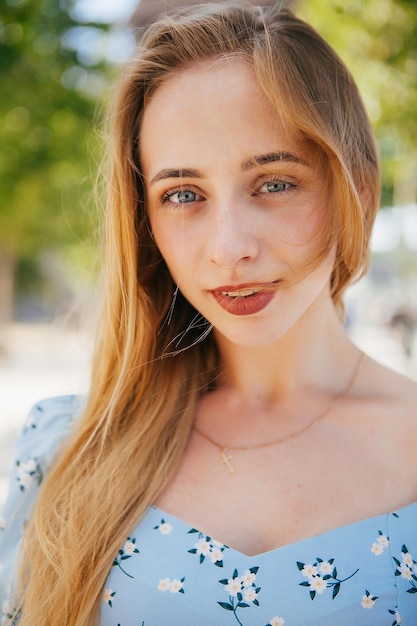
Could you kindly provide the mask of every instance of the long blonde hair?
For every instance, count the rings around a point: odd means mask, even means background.
[[[97,622],[100,597],[115,555],[130,532],[176,471],[188,440],[197,401],[213,385],[221,365],[213,336],[209,334],[197,343],[204,321],[179,292],[170,324],[166,322],[175,286],[151,236],[146,214],[138,144],[142,114],[148,97],[175,70],[204,59],[237,55],[251,65],[261,86],[285,122],[296,132],[319,148],[324,157],[332,196],[328,238],[338,248],[331,283],[333,301],[338,305],[345,287],[366,268],[370,233],[378,203],[379,183],[378,161],[371,128],[353,79],[339,58],[314,30],[279,3],[267,9],[239,4],[205,5],[176,18],[166,18],[151,27],[117,84],[117,95],[109,116],[112,128],[109,149],[106,226],[106,259],[104,299],[92,369],[91,393],[80,424],[45,481],[26,533],[20,582],[20,626],[90,626]],[[177,346],[176,356],[162,358],[168,346]]]

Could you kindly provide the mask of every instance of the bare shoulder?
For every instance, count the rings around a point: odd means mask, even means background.
[[[414,400],[417,400],[417,380],[415,380],[383,365],[368,356],[367,355],[368,369],[372,381],[373,379],[378,385],[383,385],[383,389],[390,395],[397,395],[401,397],[409,394],[414,395]]]
[[[417,381],[411,379],[382,365],[369,357],[364,360],[358,384],[356,403],[358,418],[355,423],[363,433],[367,433],[369,441],[372,441],[372,449],[367,452],[374,466],[379,468],[380,475],[384,475],[389,495],[387,501],[395,494],[397,504],[404,505],[417,500]]]
[[[362,383],[363,390],[367,395],[372,397],[394,417],[400,418],[400,423],[407,427],[414,427],[414,435],[417,440],[417,381],[395,371],[377,362],[368,356],[364,365]]]

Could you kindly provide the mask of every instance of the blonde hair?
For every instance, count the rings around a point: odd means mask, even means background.
[[[354,81],[336,54],[310,26],[304,23],[280,2],[267,9],[239,4],[203,6],[176,18],[166,18],[151,27],[117,84],[117,94],[110,116],[112,132],[109,148],[106,261],[104,300],[92,372],[91,393],[79,427],[46,480],[26,532],[20,587],[20,626],[90,626],[97,621],[101,594],[115,555],[133,528],[176,471],[188,441],[197,400],[213,386],[220,364],[213,335],[170,358],[161,358],[166,348],[189,327],[184,342],[194,344],[197,313],[179,292],[171,322],[165,323],[175,286],[154,242],[148,226],[138,150],[141,117],[148,97],[173,72],[199,60],[237,55],[251,65],[263,89],[290,128],[318,147],[323,154],[332,196],[329,237],[338,250],[331,280],[332,297],[337,306],[344,288],[366,268],[370,233],[378,203],[379,184],[378,161],[371,128]]]

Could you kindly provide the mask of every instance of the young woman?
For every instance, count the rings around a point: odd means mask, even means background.
[[[417,476],[416,385],[364,356],[350,341],[343,328],[342,292],[366,268],[371,229],[378,203],[378,160],[370,125],[351,75],[331,48],[314,31],[280,3],[266,10],[241,4],[206,6],[176,19],[164,19],[151,28],[119,82],[111,120],[113,130],[109,150],[106,288],[88,401],[68,396],[37,404],[19,444],[11,492],[5,507],[1,555],[3,584],[13,581],[3,608],[4,622],[30,626],[227,626],[384,625],[417,623]]]

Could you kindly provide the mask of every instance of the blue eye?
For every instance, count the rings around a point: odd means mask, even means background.
[[[194,203],[199,203],[204,201],[204,196],[203,196],[189,188],[181,187],[177,187],[166,190],[161,196],[160,199],[161,204],[174,205],[173,208],[180,210],[181,206],[185,207],[188,205],[194,205]],[[194,207],[192,207],[186,207],[190,209]]]
[[[184,204],[194,202],[200,197],[194,192],[189,190],[181,190],[176,192],[169,195],[169,201],[180,204]]]
[[[291,187],[294,186],[289,183],[284,182],[280,181],[271,181],[262,185],[260,189],[261,192],[274,193],[285,191]]]

